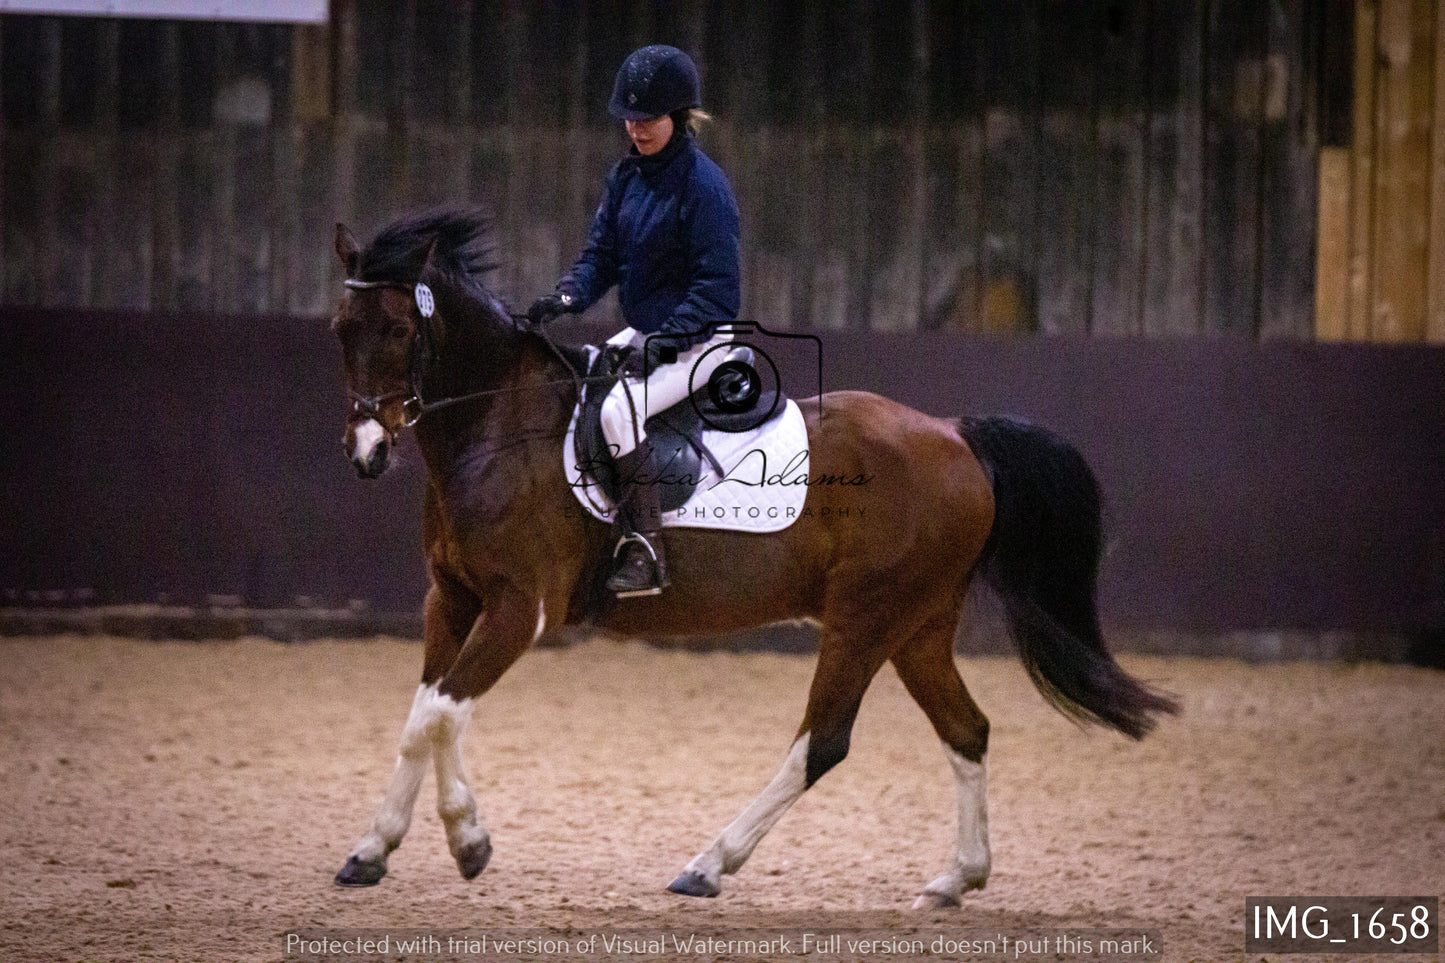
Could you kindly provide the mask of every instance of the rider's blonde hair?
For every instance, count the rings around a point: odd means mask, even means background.
[[[688,108],[686,124],[689,130],[695,135],[699,132],[704,124],[713,120],[712,116],[701,108]]]
[[[675,123],[685,124],[686,130],[695,136],[699,133],[703,124],[713,120],[712,116],[700,108],[685,108],[675,112],[671,115]]]

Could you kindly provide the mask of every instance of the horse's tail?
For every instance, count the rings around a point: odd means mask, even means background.
[[[1009,626],[1030,676],[1047,701],[1074,719],[1107,725],[1137,740],[1152,730],[1155,714],[1177,712],[1177,703],[1128,676],[1105,649],[1096,606],[1097,575],[1103,547],[1101,491],[1095,476],[1079,452],[1065,440],[1043,428],[1007,418],[964,418],[959,419],[959,431],[991,478],[995,504],[994,522],[977,569],[1003,602]]]

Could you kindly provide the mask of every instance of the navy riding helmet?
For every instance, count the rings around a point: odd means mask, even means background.
[[[700,79],[695,64],[685,52],[668,45],[649,45],[635,51],[627,57],[617,74],[608,112],[622,120],[642,120],[661,116],[679,110],[701,106]]]

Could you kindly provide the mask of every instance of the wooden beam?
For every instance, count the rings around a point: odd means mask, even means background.
[[[7,292],[6,225],[11,223],[9,215],[10,202],[6,172],[6,160],[9,153],[9,145],[7,144],[8,124],[4,123],[3,114],[0,114],[0,305],[7,302]],[[4,18],[0,18],[0,76],[3,76],[5,27]]]
[[[984,333],[1016,333],[1037,329],[1035,312],[1038,266],[1035,223],[1038,202],[1036,180],[1039,161],[1039,125],[1030,114],[1038,109],[1037,99],[1040,10],[1031,4],[1005,8],[1009,14],[985,21],[998,40],[980,49],[980,82],[985,101],[983,182],[981,234],[979,325]]]
[[[210,311],[226,313],[237,312],[235,294],[240,274],[235,212],[237,200],[236,184],[237,132],[234,123],[213,123],[214,138],[209,142],[208,162],[212,167],[211,229],[213,240],[211,247],[213,262],[211,270],[212,287]],[[237,39],[237,28],[230,24],[220,24],[217,29],[216,66],[217,77],[230,77],[235,68]]]
[[[1355,33],[1353,131],[1351,157],[1349,276],[1349,304],[1345,336],[1348,340],[1364,340],[1369,338],[1370,280],[1372,276],[1375,106],[1375,53],[1379,8],[1379,0],[1360,0],[1355,9]]]
[[[1268,12],[1263,5],[1220,2],[1209,3],[1205,69],[1204,210],[1205,333],[1256,337],[1259,307],[1262,156],[1261,132],[1266,100],[1264,51]]]
[[[324,41],[325,33],[321,27],[292,28],[285,35],[283,27],[277,27],[269,68],[273,107],[272,119],[268,130],[271,179],[266,215],[266,228],[270,237],[266,267],[268,285],[267,308],[275,313],[296,311],[297,293],[308,257],[301,249],[300,152],[306,136],[305,122],[297,115],[317,109],[306,73],[311,66],[298,70],[297,56],[308,56],[303,45],[297,43],[299,29],[312,31]],[[329,85],[322,80],[319,87],[329,91]]]
[[[1323,148],[1319,154],[1319,190],[1315,300],[1315,335],[1320,340],[1338,341],[1347,338],[1349,302],[1349,257],[1350,151],[1345,148]]]
[[[1318,202],[1320,147],[1317,122],[1319,101],[1317,79],[1318,26],[1324,10],[1320,4],[1270,4],[1267,55],[1265,59],[1262,127],[1263,175],[1260,187],[1261,208],[1259,337],[1263,338],[1311,339],[1315,333],[1313,297],[1316,286]],[[1347,208],[1347,190],[1340,195]]]
[[[1100,26],[1094,4],[1054,0],[1040,5],[1037,111],[1039,115],[1039,161],[1036,182],[1037,317],[1040,334],[1083,336],[1088,326],[1093,299],[1090,267],[1094,262],[1095,209],[1097,176],[1094,169],[1094,146],[1097,62],[1094,53]],[[974,45],[987,42],[987,38],[973,37]]]
[[[164,21],[158,24],[160,62],[154,75],[159,82],[154,94],[160,101],[159,117],[149,136],[154,167],[150,306],[152,310],[173,311],[178,307],[179,270],[181,261],[179,246],[179,207],[180,199],[178,179],[179,142],[181,128],[180,101],[181,69],[179,24],[173,21]]]
[[[1424,335],[1428,206],[1422,202],[1428,189],[1428,127],[1430,116],[1433,16],[1431,0],[1382,0],[1379,41],[1382,74],[1376,111],[1378,120],[1376,210],[1374,229],[1375,252],[1371,304],[1371,339],[1392,342],[1423,340]]]
[[[97,163],[92,211],[97,262],[93,267],[93,295],[85,306],[92,308],[113,308],[119,306],[118,295],[123,285],[121,247],[133,242],[130,228],[122,223],[118,215],[118,193],[129,188],[118,178],[118,130],[120,55],[120,21],[113,18],[100,21],[96,26],[93,54],[97,62],[91,135],[97,156]]]
[[[1093,239],[1091,334],[1110,336],[1128,336],[1141,334],[1141,292],[1145,277],[1146,141],[1147,116],[1144,109],[1143,75],[1147,61],[1148,23],[1152,6],[1143,3],[1120,8],[1097,7],[1095,15],[1102,19],[1090,55],[1098,60],[1094,141],[1095,146]]]
[[[60,124],[60,102],[62,59],[62,31],[60,18],[46,17],[40,20],[39,43],[42,51],[39,74],[35,79],[40,91],[40,132],[49,142],[41,154],[36,176],[39,213],[36,247],[37,303],[46,307],[65,307],[59,295],[64,263],[58,225],[60,167],[54,147]]]
[[[1435,41],[1433,63],[1433,115],[1431,124],[1430,193],[1430,211],[1428,253],[1426,340],[1435,343],[1445,343],[1445,2],[1438,2],[1435,15]]]
[[[332,0],[331,52],[333,94],[332,101],[333,113],[331,131],[333,158],[329,174],[329,220],[347,223],[354,232],[360,229],[355,217],[357,143],[356,88],[358,69],[358,34],[357,13],[354,0]],[[325,256],[329,271],[328,295],[339,287],[343,272],[336,257]]]
[[[329,117],[332,111],[331,41],[329,27],[313,25],[295,25],[291,29],[290,89],[292,118],[299,122],[321,121]]]
[[[926,233],[928,223],[926,154],[925,146],[929,121],[927,84],[929,56],[928,25],[928,9],[926,0],[911,0],[912,32],[909,128],[904,137],[904,152],[908,159],[906,174],[908,186],[905,196],[905,215],[899,255],[903,286],[896,295],[907,303],[902,319],[902,328],[917,330],[926,310],[923,269],[927,254]]]
[[[1162,92],[1152,94],[1147,119],[1145,171],[1147,180],[1146,269],[1143,290],[1142,332],[1149,337],[1193,336],[1200,329],[1200,274],[1201,240],[1203,39],[1205,31],[1205,0],[1182,0],[1165,5],[1150,5],[1150,16],[1155,18],[1147,52],[1146,86]]]

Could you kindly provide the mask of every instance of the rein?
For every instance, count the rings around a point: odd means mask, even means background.
[[[536,333],[571,375],[571,380],[553,380],[527,385],[516,385],[490,389],[429,401],[423,399],[420,389],[420,373],[430,354],[428,339],[429,324],[418,324],[412,350],[408,388],[371,396],[364,396],[353,390],[348,390],[355,411],[365,416],[378,417],[382,404],[396,398],[403,398],[403,428],[412,428],[426,413],[500,394],[572,384],[580,404],[584,384],[606,379],[589,378],[581,374],[555,343],[542,325],[531,325],[526,315],[506,312],[516,331]],[[397,281],[366,281],[347,279],[343,282],[346,288],[356,290],[391,288],[409,291],[424,322],[435,313],[435,301],[429,286],[420,281],[414,284]]]

